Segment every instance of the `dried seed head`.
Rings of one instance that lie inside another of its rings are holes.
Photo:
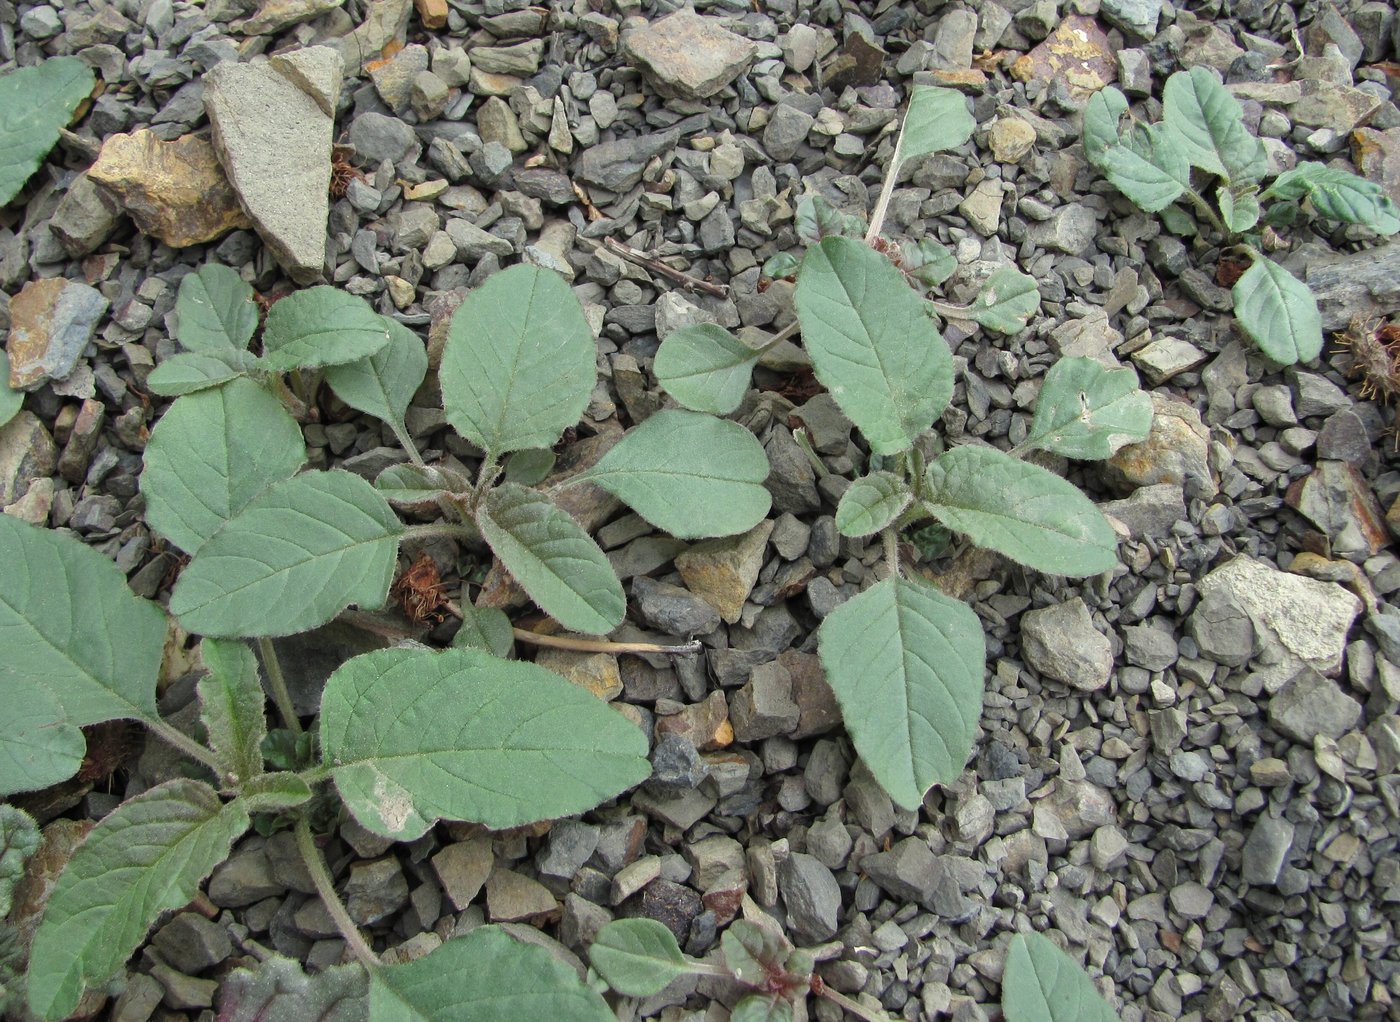
[[[1336,335],[1341,348],[1350,355],[1352,363],[1347,375],[1361,378],[1361,397],[1388,404],[1392,398],[1400,396],[1400,333],[1400,327],[1378,321],[1355,317],[1347,330]]]

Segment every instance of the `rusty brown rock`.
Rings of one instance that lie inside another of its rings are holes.
[[[732,624],[738,621],[744,604],[753,588],[763,564],[763,554],[775,523],[768,519],[743,535],[707,541],[696,544],[676,557],[675,563],[688,589],[714,607],[726,622]]]
[[[1286,492],[1285,501],[1329,539],[1332,555],[1345,557],[1352,555],[1370,557],[1389,545],[1389,535],[1381,507],[1362,474],[1353,466],[1342,461],[1323,460],[1308,475],[1293,481]]]
[[[1359,128],[1351,134],[1352,157],[1363,177],[1382,186],[1395,202],[1400,203],[1400,128],[1392,128],[1382,131],[1370,128]]]
[[[1142,486],[1170,483],[1182,486],[1188,497],[1212,498],[1219,490],[1208,463],[1209,433],[1196,410],[1185,402],[1171,399],[1154,392],[1151,396],[1155,414],[1147,441],[1123,447],[1104,464],[1104,472],[1109,481],[1127,492]]]
[[[109,305],[107,298],[94,288],[61,277],[29,282],[10,302],[11,324],[6,346],[10,364],[9,386],[17,390],[32,390],[49,380],[63,380],[72,373]]]
[[[559,649],[543,649],[536,655],[535,663],[560,675],[570,682],[583,688],[603,701],[610,701],[622,694],[623,684],[617,657],[606,653],[588,653]]]
[[[1063,19],[1056,30],[1029,53],[1018,59],[1011,67],[1011,75],[1021,82],[1048,81],[1057,77],[1066,80],[1072,97],[1084,99],[1116,79],[1114,51],[1105,33],[1091,18],[1075,15]]]

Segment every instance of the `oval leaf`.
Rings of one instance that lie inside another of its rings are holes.
[[[455,648],[471,648],[485,651],[503,659],[508,657],[514,651],[514,637],[512,624],[504,611],[496,608],[478,608],[464,602],[461,608],[463,615],[461,626],[453,636],[451,645]]]
[[[818,632],[818,653],[856,751],[893,801],[907,810],[917,810],[926,791],[935,783],[951,784],[961,774],[978,730],[984,683],[985,647],[981,623],[969,606],[919,582],[891,577],[837,606],[823,621]]]
[[[5,711],[0,717],[0,798],[19,792],[38,790],[66,780],[78,772],[85,755],[86,745],[82,730],[66,721],[60,702],[46,689],[36,685],[14,690],[0,689]]]
[[[765,452],[754,436],[738,424],[695,412],[663,409],[626,434],[593,468],[569,481],[592,481],[620,498],[653,525],[680,539],[726,536],[746,532],[766,517],[772,497],[762,484],[770,470]]]
[[[464,437],[496,457],[515,450],[554,446],[565,429],[578,421],[591,396],[596,378],[594,339],[579,302],[564,279],[552,271],[521,264],[496,274],[470,294],[453,316],[439,369],[444,408],[448,422]]]
[[[636,726],[585,690],[534,664],[502,660],[474,649],[428,650],[388,649],[357,656],[332,673],[323,693],[320,727],[322,750],[339,792],[359,822],[374,833],[406,842],[419,837],[439,818],[475,821],[496,830],[583,812],[641,782],[649,773],[646,738]]]
[[[140,487],[146,501],[147,518],[151,527],[187,553],[195,553],[219,528],[271,484],[291,477],[306,463],[306,450],[300,427],[277,399],[251,380],[239,379],[219,388],[182,397],[172,404],[153,430],[145,451]]]
[[[40,841],[40,832],[34,819],[20,809],[7,804],[0,804],[0,919],[9,915],[14,888],[24,874],[26,863],[38,848]]]
[[[542,482],[552,471],[557,457],[551,449],[529,449],[512,453],[506,460],[504,476],[506,480],[528,486],[533,486]]]
[[[1190,185],[1190,169],[1182,147],[1165,125],[1131,125],[1124,136],[1119,130],[1120,119],[1128,110],[1128,103],[1121,92],[1108,85],[1089,98],[1083,117],[1083,143],[1086,157],[1121,192],[1146,212],[1159,212],[1183,194]]]
[[[1006,1022],[1118,1022],[1118,1016],[1104,1000],[1084,970],[1050,940],[1039,933],[1016,934],[1009,943],[1003,981],[1002,1007]]]
[[[1380,185],[1343,170],[1312,162],[1306,162],[1280,174],[1264,195],[1292,200],[1309,199],[1318,215],[1326,218],[1365,225],[1384,235],[1394,234],[1400,227],[1395,204]]]
[[[673,979],[688,972],[687,961],[670,929],[658,921],[646,917],[613,921],[603,927],[588,951],[589,961],[612,989],[630,997],[649,997],[662,991]]]
[[[96,825],[73,856],[57,882],[33,942],[28,973],[29,1007],[38,1017],[51,1020],[66,1018],[74,1010],[84,989],[110,979],[137,948],[161,912],[182,907],[194,897],[202,880],[229,855],[233,842],[248,828],[249,818],[237,801],[223,806],[213,788],[194,780],[176,779],[157,786],[120,805]]]
[[[949,88],[915,85],[896,150],[896,159],[901,162],[919,156],[957,148],[970,138],[977,124],[968,109],[967,100],[960,92]]]
[[[948,528],[966,534],[975,544],[993,549],[1037,570],[1076,577],[1091,575],[1111,569],[1117,562],[1116,535],[1101,512],[1073,484],[1044,469],[991,448],[964,446],[948,451],[929,466],[926,474],[930,495],[923,506]]]
[[[794,297],[804,342],[816,374],[849,419],[862,431],[875,454],[892,454],[907,449],[946,407],[953,390],[952,358],[948,346],[925,313],[924,305],[888,259],[861,243],[846,238],[827,238],[805,255]]]
[[[242,642],[204,638],[200,647],[202,660],[209,673],[200,679],[197,684],[201,720],[205,728],[209,747],[218,756],[223,774],[235,784],[241,784],[263,774],[262,742],[266,735],[265,699],[252,651]]]
[[[340,399],[353,408],[392,424],[402,424],[411,400],[425,377],[428,366],[428,356],[422,340],[409,328],[388,317],[379,317],[389,336],[389,343],[372,355],[347,364],[327,366],[324,379]]]
[[[737,408],[749,386],[752,370],[761,353],[740,341],[728,331],[714,324],[699,324],[681,328],[669,334],[659,347],[654,362],[654,371],[663,388],[685,408],[726,416]]]
[[[147,379],[147,390],[162,396],[178,396],[216,387],[244,374],[256,365],[258,359],[246,352],[229,352],[218,355],[201,352],[186,352],[177,354],[165,360],[150,373]]]
[[[1037,400],[1034,418],[1025,443],[1066,457],[1088,460],[1107,459],[1124,445],[1144,441],[1149,434],[1153,413],[1150,396],[1139,389],[1137,374],[1130,368],[1107,369],[1093,359],[1085,357],[1065,357],[1057,361],[1046,374]]]
[[[900,477],[890,472],[878,471],[854,481],[841,497],[835,516],[836,527],[844,536],[863,537],[879,531],[893,522],[913,500],[913,493]]]
[[[263,335],[263,367],[279,371],[344,364],[373,355],[389,343],[389,333],[385,322],[364,299],[328,285],[323,285],[296,292],[276,302],[268,313]]]
[[[1321,316],[1315,298],[1306,285],[1286,269],[1271,260],[1258,257],[1232,288],[1236,316],[1240,325],[1267,356],[1282,365],[1310,361],[1320,354],[1323,343]]]
[[[1239,103],[1222,85],[1215,72],[1202,65],[1170,75],[1163,90],[1163,122],[1174,132],[1187,160],[1191,165],[1236,183],[1260,179],[1267,168],[1267,158],[1262,142],[1248,131],[1243,122],[1243,111]]]
[[[216,353],[234,353],[244,351],[257,328],[258,312],[253,290],[233,268],[208,263],[184,277],[179,288],[175,310],[177,318],[176,336],[181,345],[189,351]]]
[[[0,206],[6,205],[20,190],[58,140],[61,130],[68,125],[78,107],[92,92],[95,86],[95,75],[85,61],[75,56],[45,59],[37,65],[14,71],[0,78],[0,167]]]
[[[1029,320],[1040,308],[1040,295],[1035,279],[1011,267],[1002,267],[994,272],[984,284],[973,302],[968,308],[968,316],[980,325],[997,333],[1008,334],[1018,333],[1025,328]]]
[[[209,539],[185,568],[171,596],[169,608],[187,630],[214,637],[280,636],[309,630],[325,623],[352,603],[373,610],[384,604],[393,574],[401,525],[389,506],[368,482],[345,471],[311,472],[277,483],[264,491]]]
[[[417,466],[410,463],[387,466],[375,479],[374,486],[387,500],[396,505],[415,505],[434,500],[446,491],[447,483],[436,469],[430,466]]]
[[[0,428],[12,419],[22,406],[24,396],[23,392],[12,389],[9,384],[9,360],[6,352],[0,348]]]

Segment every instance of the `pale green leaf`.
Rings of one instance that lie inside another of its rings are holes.
[[[264,353],[261,363],[265,368],[280,371],[338,365],[356,361],[377,353],[390,342],[385,319],[377,314],[364,299],[329,285],[323,285],[296,292],[276,302],[268,313],[263,334]]]
[[[1189,164],[1235,183],[1259,180],[1267,169],[1267,157],[1262,142],[1248,131],[1243,122],[1243,111],[1239,103],[1223,86],[1214,71],[1204,66],[1196,66],[1187,71],[1179,71],[1169,77],[1163,91],[1163,122],[1174,132]]]
[[[1118,1016],[1104,1000],[1084,970],[1045,936],[1037,933],[1013,935],[1008,947],[1002,987],[1002,1010],[1007,1022],[1118,1022]]]
[[[1249,230],[1257,224],[1262,213],[1257,188],[1251,184],[1241,189],[1237,186],[1232,187],[1222,186],[1217,191],[1217,200],[1220,207],[1222,219],[1226,226],[1235,233],[1242,233]]]
[[[14,888],[24,874],[26,863],[38,848],[40,841],[40,833],[35,820],[19,808],[6,804],[0,804],[0,919],[10,913]]]
[[[229,855],[233,842],[249,827],[248,815],[236,801],[224,806],[210,786],[184,778],[159,784],[119,806],[97,824],[73,856],[58,881],[33,942],[28,975],[28,1001],[31,1012],[46,1020],[64,1019],[73,1012],[84,989],[104,982],[121,968],[162,912],[182,907],[194,897],[202,880]]]
[[[358,821],[372,832],[406,842],[418,838],[438,819],[470,820],[497,830],[583,812],[643,781],[649,773],[646,738],[634,724],[584,689],[535,664],[500,659],[478,650],[457,648],[444,651],[387,649],[358,656],[340,667],[325,684],[320,719],[321,746],[338,791]]]
[[[1381,185],[1343,170],[1312,162],[1305,162],[1281,174],[1265,192],[1264,196],[1296,201],[1307,198],[1318,215],[1325,218],[1366,225],[1382,235],[1391,235],[1400,230],[1400,221],[1395,204]]]
[[[306,781],[296,773],[288,772],[262,773],[239,787],[239,800],[249,812],[272,812],[301,805],[309,801],[314,794]]]
[[[0,347],[0,428],[7,424],[21,408],[24,396],[23,392],[12,389],[9,384],[9,374],[10,370],[8,356],[4,349]]]
[[[681,539],[734,535],[747,531],[767,516],[772,497],[762,484],[769,472],[767,457],[755,437],[738,424],[692,411],[662,410],[631,430],[592,468],[569,481],[595,483],[620,498],[653,525]]]
[[[792,1022],[794,1015],[792,1002],[778,995],[752,994],[741,999],[736,1005],[730,1017],[730,1022]]]
[[[13,199],[59,139],[61,129],[67,127],[80,104],[91,94],[95,86],[95,76],[86,62],[76,57],[47,58],[35,66],[20,69],[0,77],[0,207]]]
[[[1282,365],[1311,361],[1320,354],[1323,343],[1321,315],[1314,296],[1307,286],[1286,269],[1269,259],[1259,257],[1235,284],[1232,290],[1236,317],[1240,325],[1268,357]]]
[[[436,468],[429,466],[420,467],[409,463],[387,466],[375,479],[374,486],[387,500],[396,505],[413,505],[433,500],[447,490],[447,482]]]
[[[578,421],[591,396],[596,378],[594,339],[578,300],[562,277],[553,271],[522,264],[495,274],[469,295],[453,316],[439,371],[446,420],[464,437],[496,457],[516,450],[554,446],[566,428]]]
[[[1157,212],[1167,207],[1190,187],[1190,168],[1181,145],[1165,125],[1130,125],[1124,135],[1117,126],[1129,107],[1122,93],[1109,85],[1091,96],[1083,114],[1083,142],[1086,158],[1124,195],[1145,211]]]
[[[226,977],[219,987],[219,1022],[291,1022],[295,1020],[314,1020],[318,1022],[368,1022],[368,973],[358,964],[332,966],[307,976],[298,962],[274,955],[252,969],[238,968]]]
[[[153,429],[146,448],[140,486],[146,502],[146,516],[151,527],[187,553],[195,553],[224,524],[271,484],[289,478],[306,463],[306,450],[300,427],[277,399],[251,380],[237,379],[220,388],[187,395],[175,401]]]
[[[1025,442],[1028,447],[1039,448],[1067,457],[1088,460],[1105,460],[1125,445],[1144,441],[1149,434],[1153,413],[1150,397],[1139,389],[1137,374],[1130,368],[1108,369],[1088,357],[1066,357],[1058,360],[1046,374],[1037,400],[1034,418]]]
[[[1116,536],[1104,516],[1084,494],[1066,480],[1042,468],[989,447],[963,446],[946,452],[931,464],[926,473],[929,495],[923,506],[948,528],[964,534],[977,545],[993,549],[1025,565],[1050,573],[1081,577],[1109,570],[1117,563]]]
[[[389,343],[372,355],[348,363],[328,366],[325,371],[325,381],[343,402],[359,411],[372,415],[388,423],[402,425],[411,400],[425,377],[428,366],[428,357],[423,341],[409,328],[388,317],[379,317],[389,336]]]
[[[726,967],[738,981],[750,986],[759,986],[764,982],[768,974],[781,966],[793,949],[793,945],[769,917],[764,916],[762,921],[747,918],[736,920],[721,936],[721,945]]]
[[[497,926],[482,926],[446,943],[429,954],[410,963],[379,968],[370,979],[370,1017],[376,1022],[445,1022],[449,1020],[477,1020],[493,1022],[616,1022],[616,1017],[599,994],[587,986],[574,971],[543,948],[515,940]]]
[[[829,236],[861,237],[865,230],[864,224],[856,218],[844,214],[819,194],[812,194],[804,197],[799,203],[794,215],[794,226],[800,240],[808,244],[814,244]]]
[[[761,276],[776,280],[795,276],[800,266],[800,260],[795,254],[788,252],[779,252],[768,258],[762,266],[760,272]]]
[[[477,608],[464,601],[461,608],[463,615],[461,626],[453,636],[451,645],[456,648],[472,648],[485,651],[503,659],[508,657],[514,649],[513,627],[507,615],[499,608]]]
[[[682,953],[672,932],[663,923],[645,917],[617,920],[604,926],[588,950],[589,961],[612,989],[627,996],[645,998],[658,993],[677,977],[689,971],[687,959]]]
[[[915,810],[933,783],[951,784],[962,772],[978,730],[984,682],[985,648],[981,624],[969,606],[917,581],[892,578],[884,580],[840,605],[823,620],[818,633],[818,653],[857,753],[891,798],[904,809]]]
[[[1025,328],[1030,318],[1038,312],[1040,305],[1040,295],[1035,279],[1011,267],[1002,267],[994,272],[984,284],[973,302],[968,308],[967,315],[981,326],[998,333],[1016,334]]]
[[[209,747],[219,759],[222,773],[236,779],[233,783],[246,782],[263,773],[262,740],[266,735],[265,698],[258,674],[258,667],[251,650],[243,642],[205,638],[201,644],[201,658],[209,672],[197,682],[201,721],[205,728]]]
[[[804,342],[816,375],[877,454],[893,454],[907,449],[946,407],[953,390],[952,358],[948,346],[925,313],[923,302],[886,258],[858,241],[829,237],[806,253],[794,296]]]
[[[940,87],[916,85],[913,89],[896,152],[896,160],[900,162],[919,156],[957,148],[970,138],[977,124],[968,109],[967,99],[956,90]],[[897,168],[890,168],[886,173],[897,172]]]
[[[893,522],[913,500],[913,494],[902,478],[888,471],[877,471],[854,481],[840,498],[835,517],[836,526],[844,536],[863,537],[879,531]]]
[[[654,371],[663,388],[683,406],[696,411],[727,415],[738,407],[750,384],[751,372],[761,353],[745,344],[725,329],[713,324],[699,324],[681,328],[669,334],[659,347],[654,362]]]
[[[281,636],[306,631],[326,623],[352,603],[363,609],[376,609],[384,604],[394,570],[401,525],[390,507],[368,482],[345,471],[309,472],[275,484],[256,497],[201,547],[182,573],[168,605],[188,631],[215,637]]]
[[[11,686],[0,688],[0,700],[6,708],[0,716],[0,798],[19,792],[37,790],[65,781],[77,772],[85,756],[86,746],[82,730],[67,722],[60,701],[46,689],[36,684],[18,690]]]
[[[147,379],[147,390],[162,396],[178,396],[216,387],[245,374],[256,367],[258,360],[249,353],[241,351],[228,351],[215,354],[204,352],[190,352],[178,353],[164,361],[151,372]]]
[[[183,278],[179,288],[175,310],[177,319],[176,338],[186,350],[210,353],[233,353],[245,351],[257,328],[258,312],[253,290],[234,269],[218,264],[206,264]]]
[[[945,246],[932,239],[925,238],[915,242],[906,242],[901,247],[902,269],[926,286],[935,286],[942,283],[956,271],[958,263],[954,254]]]
[[[552,450],[536,448],[514,452],[505,460],[505,480],[527,486],[533,486],[542,482],[553,469],[557,458]]]
[[[606,556],[576,521],[537,491],[505,482],[488,492],[476,520],[481,533],[502,564],[538,605],[568,629],[593,634],[604,634],[619,625],[626,611],[624,591]]]

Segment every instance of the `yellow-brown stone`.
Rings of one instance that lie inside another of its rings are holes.
[[[1076,15],[1063,19],[1056,31],[1031,51],[1017,60],[1010,69],[1012,76],[1021,82],[1046,81],[1059,77],[1065,80],[1073,97],[1083,99],[1116,79],[1114,51],[1106,35],[1092,18]]]

